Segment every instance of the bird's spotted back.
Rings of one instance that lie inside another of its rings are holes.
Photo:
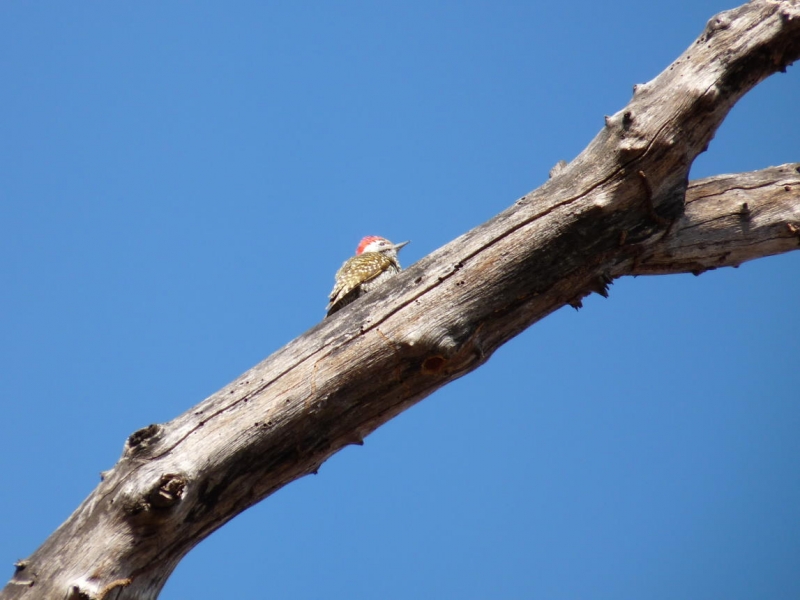
[[[356,256],[346,261],[336,274],[336,284],[330,295],[330,300],[332,304],[343,298],[356,288],[372,280],[394,266],[396,271],[400,270],[398,263],[380,252],[368,252]]]
[[[356,255],[347,260],[337,272],[335,284],[330,296],[327,311],[328,316],[350,303],[357,298],[382,284],[384,280],[398,273],[401,269],[397,256],[397,251],[407,243],[395,244],[386,239],[379,236],[367,236],[361,240],[356,251]]]

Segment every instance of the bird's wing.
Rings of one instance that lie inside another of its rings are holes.
[[[375,253],[369,257],[373,260],[355,260],[351,259],[345,262],[337,272],[336,277],[337,282],[329,296],[330,301],[330,305],[334,305],[360,285],[373,279],[390,267],[392,260],[381,253]],[[363,254],[359,256],[364,257],[367,255]]]

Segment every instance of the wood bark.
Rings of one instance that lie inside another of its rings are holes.
[[[800,56],[800,0],[759,1],[714,16],[696,41],[652,82],[635,86],[632,101],[612,117],[584,151],[539,188],[516,201],[510,208],[419,261],[387,284],[317,325],[215,394],[172,421],[135,432],[127,439],[122,457],[72,515],[29,559],[20,562],[0,598],[155,599],[177,563],[194,545],[243,510],[303,475],[314,473],[327,458],[347,444],[358,444],[374,429],[445,384],[480,366],[504,342],[565,304],[580,306],[581,298],[592,292],[604,294],[614,277],[703,271],[800,248],[800,164],[789,164],[750,173],[720,176],[688,183],[688,170],[736,101],[765,77],[784,69]]]

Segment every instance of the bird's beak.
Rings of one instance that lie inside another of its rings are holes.
[[[405,241],[394,245],[394,249],[397,250],[401,249],[403,247],[409,243],[411,241]]]

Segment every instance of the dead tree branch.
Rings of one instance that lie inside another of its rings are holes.
[[[800,164],[795,163],[748,173],[718,176],[691,182],[687,191],[685,212],[674,224],[670,233],[636,257],[627,274],[635,275],[686,272],[698,274],[707,270],[728,266],[735,267],[749,260],[794,250],[800,243]]]
[[[358,444],[375,428],[452,380],[480,366],[504,342],[565,304],[579,305],[581,298],[592,291],[603,293],[610,280],[623,275],[699,272],[797,248],[800,240],[800,175],[795,164],[752,173],[711,178],[688,185],[689,166],[706,147],[733,104],[764,78],[787,67],[800,56],[800,0],[757,0],[714,17],[693,45],[652,82],[636,86],[631,103],[610,118],[589,146],[541,187],[517,201],[512,207],[418,262],[388,285],[327,319],[195,407],[166,424],[150,426],[129,436],[122,457],[69,519],[27,560],[21,562],[0,598],[155,599],[177,562],[198,542],[240,512],[299,477],[316,471],[327,458],[347,444]]]

